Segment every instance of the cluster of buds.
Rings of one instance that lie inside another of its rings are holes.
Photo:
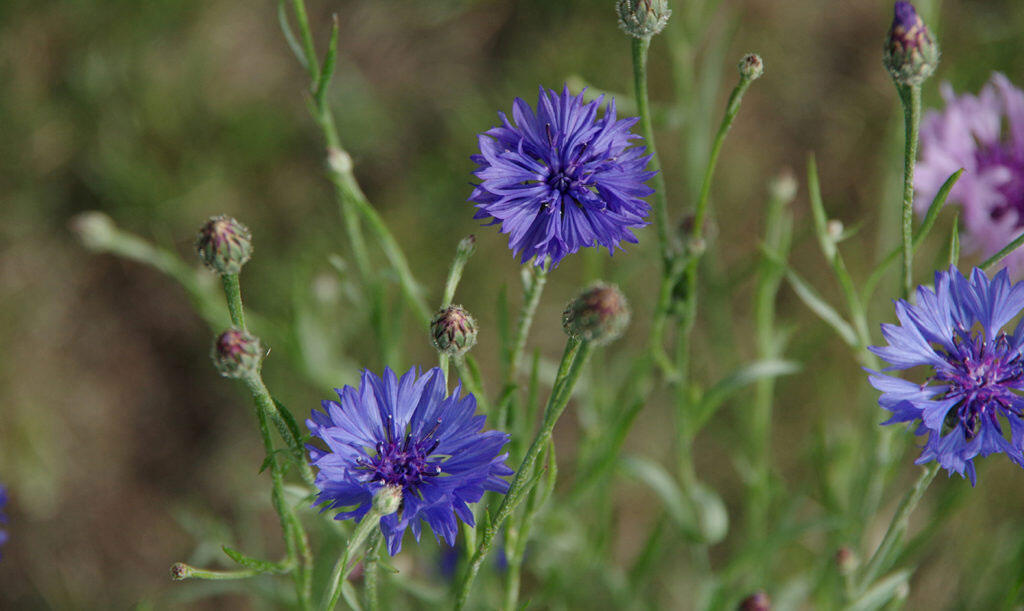
[[[911,86],[918,85],[932,75],[938,64],[940,53],[938,45],[910,2],[895,2],[893,21],[885,44],[883,63],[895,82],[901,85]]]
[[[430,328],[432,343],[438,351],[453,357],[460,357],[474,346],[477,340],[477,328],[475,319],[463,308],[458,305],[451,305],[438,311],[431,322]]]
[[[618,338],[629,324],[630,310],[626,299],[620,290],[614,285],[597,282],[584,290],[566,306],[562,318],[563,328],[568,335],[578,340],[591,342],[597,345],[606,344]]]
[[[649,39],[663,30],[666,25],[671,14],[667,0],[618,0],[616,7],[620,28],[631,37],[642,39]]]
[[[216,368],[223,376],[231,378],[245,378],[258,372],[265,353],[259,339],[242,329],[232,328],[223,332],[215,339],[211,352],[211,357]]]
[[[238,274],[245,263],[250,259],[252,251],[250,230],[233,218],[225,215],[211,217],[200,230],[196,243],[196,248],[200,258],[209,269],[221,275]]]

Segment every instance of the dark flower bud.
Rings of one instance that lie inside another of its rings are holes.
[[[883,63],[895,82],[902,85],[918,85],[932,75],[938,64],[940,53],[938,45],[910,2],[895,2],[893,21],[885,44]]]
[[[210,269],[221,275],[238,274],[245,263],[250,259],[252,250],[251,243],[251,233],[249,229],[231,217],[223,215],[210,218],[200,231],[196,243],[196,249],[203,263]]]
[[[170,570],[171,578],[176,581],[180,581],[188,578],[191,574],[191,569],[188,565],[178,562],[171,566]]]
[[[243,378],[258,372],[264,353],[260,340],[243,329],[231,328],[220,334],[215,340],[211,353],[211,357],[217,370],[225,377],[236,378]]]
[[[632,37],[642,39],[651,37],[658,34],[664,29],[671,14],[667,0],[618,0],[616,8],[619,19],[619,25],[622,30]]]
[[[433,344],[438,351],[453,356],[460,356],[464,354],[475,345],[477,338],[477,328],[475,319],[459,305],[451,305],[438,311],[431,322],[431,337]]]
[[[848,547],[841,547],[836,553],[835,558],[835,562],[838,572],[842,575],[850,575],[857,568],[859,563],[855,553]]]
[[[618,338],[629,324],[630,310],[625,297],[615,285],[598,282],[583,291],[565,307],[562,318],[563,326],[567,334],[578,340],[586,340],[598,345],[609,343]]]
[[[764,70],[763,59],[757,54],[751,53],[744,56],[739,62],[738,67],[740,74],[743,79],[752,81],[762,76]]]
[[[766,593],[762,591],[758,591],[744,599],[738,607],[739,611],[771,611],[771,603],[770,599]]]

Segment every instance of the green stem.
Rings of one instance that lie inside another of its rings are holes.
[[[554,427],[569,402],[572,392],[591,350],[591,346],[589,342],[570,339],[546,407],[542,424],[518,468],[503,501],[499,507],[497,513],[484,530],[468,568],[457,589],[455,609],[463,609],[466,603],[474,580],[502,524],[523,499],[523,495],[528,491],[527,482],[536,483],[532,473],[537,459],[551,438]]]
[[[366,606],[369,611],[378,611],[379,607],[379,583],[380,565],[379,558],[381,542],[383,538],[377,530],[373,536],[364,560],[364,582]]]
[[[456,289],[461,279],[466,264],[475,250],[475,237],[471,235],[459,242],[458,247],[447,277],[441,307],[442,309],[448,307],[452,303]]]
[[[903,263],[901,283],[903,298],[908,300],[913,288],[913,213],[914,173],[916,161],[921,110],[921,85],[912,85],[908,86],[898,85],[900,96],[904,111],[905,135],[904,166],[904,182],[902,212],[902,259]]]
[[[325,611],[334,610],[341,596],[343,584],[355,566],[356,562],[351,562],[364,543],[373,533],[375,537],[379,537],[379,525],[382,514],[374,508],[372,508],[357,525],[355,530],[349,540],[344,551],[333,567],[321,609]],[[372,540],[370,546],[375,545],[376,541]]]
[[[865,565],[859,581],[858,592],[862,592],[872,585],[880,573],[885,569],[885,565],[891,557],[892,551],[899,543],[906,531],[908,526],[909,518],[938,472],[939,464],[934,461],[924,468],[914,485],[905,495],[895,513],[879,546]]]
[[[524,301],[515,332],[512,351],[509,356],[508,367],[506,374],[506,385],[514,382],[518,378],[522,357],[531,325],[547,280],[547,271],[543,268],[533,267],[528,271],[532,276],[531,280],[524,290]]]
[[[485,414],[489,414],[490,410],[489,403],[483,389],[480,375],[478,370],[469,364],[465,355],[456,356],[452,359],[462,382],[466,388],[476,399],[479,411]]]
[[[195,579],[208,580],[229,580],[244,579],[258,575],[264,572],[257,569],[244,569],[227,571],[203,569],[183,563],[176,563],[172,568],[172,575],[175,580]]]
[[[310,593],[312,574],[312,557],[308,540],[302,525],[292,508],[285,502],[283,488],[284,484],[283,477],[284,470],[278,458],[268,423],[268,417],[276,407],[258,375],[254,374],[243,379],[253,395],[260,432],[270,469],[272,481],[272,504],[279,518],[286,542],[289,561],[297,563],[293,574],[300,608],[310,609]]]
[[[244,312],[241,296],[239,278],[237,274],[226,274],[221,276],[230,316],[233,325],[238,328],[243,330],[247,329],[245,321]]]
[[[652,178],[654,191],[653,197],[654,203],[653,207],[655,224],[664,273],[667,273],[671,258],[669,250],[668,212],[665,180],[655,145],[653,126],[649,104],[647,82],[647,62],[650,38],[631,38],[631,45],[635,93],[642,134],[646,142],[647,152],[652,156],[647,168],[658,173]]]
[[[315,83],[318,76],[319,70],[319,64],[317,58],[304,0],[292,0],[292,7],[297,19],[307,65],[306,66]]]

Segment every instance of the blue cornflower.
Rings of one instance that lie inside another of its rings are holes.
[[[370,509],[375,493],[386,485],[402,488],[402,502],[397,512],[382,517],[379,524],[391,555],[398,553],[407,526],[419,541],[422,521],[427,522],[436,537],[443,536],[449,545],[454,545],[457,529],[456,515],[472,527],[475,521],[468,504],[478,502],[486,490],[506,492],[510,484],[503,478],[514,474],[504,463],[509,454],[500,452],[510,436],[500,431],[482,431],[486,416],[475,415],[476,401],[472,394],[461,396],[461,385],[448,397],[444,375],[438,367],[418,376],[415,367],[399,378],[387,367],[382,377],[364,370],[359,388],[348,386],[336,391],[340,401],[323,401],[324,412],[314,410],[306,423],[313,436],[323,439],[328,451],[309,445],[311,461],[319,470],[315,483],[320,492],[315,503],[326,503],[324,509],[347,508],[334,518],[361,520]]]
[[[882,324],[882,332],[889,346],[870,348],[871,352],[891,363],[887,370],[909,369],[920,365],[930,367],[933,373],[921,384],[871,371],[870,381],[882,394],[878,403],[893,414],[884,424],[920,421],[916,434],[929,434],[917,463],[922,464],[935,460],[950,473],[955,472],[977,483],[973,458],[1004,451],[1017,465],[1024,466],[1024,396],[1018,393],[1024,389],[1024,363],[1021,356],[1024,343],[1024,321],[1018,323],[1011,336],[1003,332],[1001,328],[1019,315],[1024,305],[1024,283],[1011,284],[1005,268],[990,280],[982,270],[975,268],[968,280],[952,265],[948,271],[936,271],[934,289],[918,286],[916,306],[901,299],[895,303],[900,325]]]
[[[582,93],[573,97],[566,86],[561,94],[540,87],[536,112],[519,97],[513,103],[514,126],[503,113],[499,113],[502,124],[479,135],[480,154],[470,157],[479,166],[473,174],[481,180],[468,199],[479,208],[474,218],[500,223],[502,232],[509,234],[509,246],[523,264],[535,257],[534,265],[543,265],[548,258],[553,268],[567,255],[587,246],[605,246],[611,254],[621,241],[637,242],[630,229],[643,226],[650,207],[643,199],[654,191],[644,183],[656,173],[645,169],[650,157],[644,147],[630,147],[640,137],[629,131],[639,118],[617,119],[614,99],[600,120],[596,116],[604,96],[584,105]]]
[[[7,503],[8,499],[6,488],[0,483],[0,524],[7,524],[7,516],[4,514],[3,510]],[[8,539],[8,535],[6,531],[0,528],[0,545],[3,545]],[[0,554],[0,558],[2,558],[2,554]]]

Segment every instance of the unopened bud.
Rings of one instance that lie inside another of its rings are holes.
[[[836,553],[835,558],[835,562],[838,572],[842,575],[850,575],[855,571],[859,563],[855,553],[849,547],[841,547]]]
[[[334,173],[344,175],[352,172],[353,164],[351,156],[344,150],[332,147],[328,149],[327,160],[329,169]]]
[[[476,240],[475,235],[469,235],[460,241],[457,247],[457,257],[467,258],[475,252],[476,244]]]
[[[84,246],[90,250],[102,250],[108,246],[116,231],[116,227],[112,219],[104,213],[96,211],[89,211],[78,214],[71,219],[69,225],[71,230],[78,235]]]
[[[770,599],[766,593],[762,591],[758,591],[744,599],[738,607],[739,611],[771,611],[771,603]]]
[[[392,514],[398,511],[401,505],[403,492],[402,487],[397,485],[385,485],[378,490],[374,495],[372,503],[372,508],[373,512],[380,516],[384,516]]]
[[[620,290],[614,285],[598,282],[583,291],[567,304],[562,316],[563,327],[567,334],[576,339],[589,341],[597,345],[606,344],[618,338],[629,324],[630,310],[626,299]]]
[[[217,370],[225,377],[236,378],[242,378],[257,373],[264,355],[259,339],[244,330],[232,328],[220,334],[215,340],[211,352],[211,357]]]
[[[460,356],[464,354],[475,345],[477,338],[477,328],[475,319],[459,305],[451,305],[438,311],[431,322],[431,337],[433,344],[438,351],[453,356]]]
[[[795,198],[798,188],[798,182],[791,168],[786,168],[770,181],[768,186],[771,197],[786,203],[790,202]]]
[[[884,49],[883,63],[895,82],[902,85],[918,85],[932,75],[938,64],[940,53],[938,45],[911,3],[901,1],[894,4],[894,18],[888,34]]]
[[[181,581],[191,576],[191,567],[181,562],[177,562],[171,566],[170,570],[171,578],[176,581]]]
[[[252,250],[251,241],[251,233],[249,229],[231,217],[223,215],[210,218],[200,231],[196,243],[196,248],[200,258],[208,268],[221,275],[238,274],[241,270],[243,265],[250,259]]]
[[[844,229],[844,225],[842,221],[837,219],[829,219],[826,224],[826,231],[829,237],[834,241],[839,240],[843,233]]]
[[[667,0],[618,0],[616,7],[620,28],[631,37],[642,39],[648,39],[662,31],[666,25],[671,13]]]
[[[738,67],[741,77],[746,80],[754,80],[762,76],[764,69],[762,58],[757,53],[751,53],[744,56],[739,62]]]

